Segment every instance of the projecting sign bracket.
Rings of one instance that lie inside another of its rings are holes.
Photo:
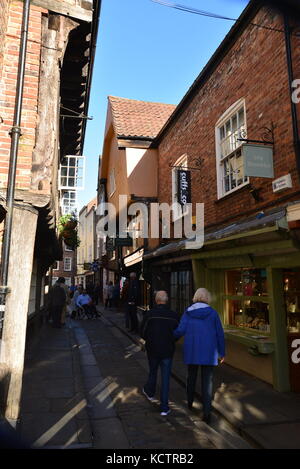
[[[242,138],[238,138],[237,140],[249,144],[254,143],[256,144],[273,145],[275,144],[274,133],[274,125],[272,122],[271,127],[272,128],[264,127],[259,128],[260,132],[261,130],[262,140],[257,140],[249,139],[245,138],[247,137],[246,131],[240,133]]]
[[[181,165],[175,165],[169,164],[169,167],[172,168],[186,170],[196,170],[201,171],[201,166],[204,160],[202,159],[204,158],[197,157],[199,158],[195,158],[193,161],[197,167],[190,167],[185,165],[179,166]]]

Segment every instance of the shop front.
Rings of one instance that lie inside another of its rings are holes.
[[[289,391],[300,392],[300,363],[295,363],[295,348],[300,341],[300,248],[298,242],[288,238],[288,232],[278,231],[274,225],[273,229],[266,229],[242,238],[235,238],[235,243],[240,245],[237,247],[199,252],[193,255],[193,266],[196,285],[206,286],[213,294],[213,305],[218,311],[223,321],[227,345],[226,358],[227,363],[271,384],[279,391]]]

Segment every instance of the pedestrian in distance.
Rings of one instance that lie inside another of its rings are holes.
[[[138,328],[137,307],[139,303],[140,293],[139,283],[135,272],[130,273],[129,285],[128,290],[127,313],[130,319],[130,328],[131,326],[130,332],[139,333]]]
[[[179,323],[179,318],[178,314],[170,310],[167,305],[168,301],[168,296],[166,291],[157,291],[155,298],[156,306],[146,314],[141,327],[141,332],[142,336],[145,341],[145,346],[147,353],[149,368],[149,374],[148,379],[142,391],[149,401],[153,401],[156,389],[157,378],[157,374],[159,367],[161,370],[161,382],[160,405],[161,415],[164,416],[168,415],[170,411],[169,404],[169,386],[173,357],[175,349],[175,340],[173,332],[177,327]]]
[[[73,315],[71,315],[73,319],[76,319],[77,316],[81,316],[79,314],[79,309],[76,303],[78,297],[82,294],[83,290],[83,285],[81,284],[80,283],[74,293],[71,304],[72,314]]]
[[[61,319],[62,325],[65,325],[67,312],[68,306],[69,306],[71,302],[70,293],[69,287],[66,285],[64,277],[59,277],[58,281],[64,290],[66,294],[66,299],[65,304],[62,311],[62,317]]]
[[[103,287],[103,299],[104,307],[107,308],[108,304],[108,282],[106,282],[106,283]]]
[[[217,312],[213,308],[209,306],[211,302],[211,294],[204,288],[199,288],[196,292],[193,299],[193,304],[184,312],[179,325],[173,334],[177,339],[184,335],[184,363],[188,366],[187,387],[187,399],[189,409],[192,409],[199,365],[201,368],[201,392],[203,408],[203,420],[209,425],[211,417],[211,405],[213,394],[213,376],[215,367],[220,363],[224,363],[225,351],[225,342],[224,333],[221,321]]]
[[[49,303],[48,301],[49,306],[50,314],[52,318],[52,327],[57,328],[62,328],[62,318],[63,308],[65,307],[67,298],[66,293],[64,289],[61,284],[61,278],[59,278],[51,288],[49,292]]]
[[[125,315],[125,327],[128,329],[130,329],[130,320],[128,308],[128,297],[129,285],[129,281],[126,277],[126,279],[124,282],[122,287],[120,297],[122,310],[124,307]]]
[[[110,281],[108,285],[108,306],[110,309],[113,305],[113,300],[114,286],[112,281]]]
[[[120,286],[119,281],[116,281],[115,286],[114,284],[113,289],[112,304],[114,308],[118,308],[119,307],[120,293]]]

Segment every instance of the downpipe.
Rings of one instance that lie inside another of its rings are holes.
[[[9,168],[7,184],[6,203],[7,212],[5,222],[5,228],[3,238],[1,267],[0,288],[0,340],[2,335],[5,312],[5,306],[7,293],[9,293],[9,289],[7,285],[12,228],[13,216],[13,208],[15,192],[15,185],[19,140],[21,135],[21,120],[23,93],[25,74],[25,66],[28,36],[30,5],[30,0],[24,0],[24,4],[22,18],[22,25],[20,41],[20,46],[18,70],[17,78],[14,117],[13,126],[10,133],[11,141]]]

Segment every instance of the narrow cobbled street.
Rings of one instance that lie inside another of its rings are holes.
[[[133,449],[209,449],[243,447],[250,447],[247,443],[237,437],[230,443],[211,427],[201,421],[200,403],[193,412],[187,409],[184,387],[175,380],[171,380],[170,404],[172,411],[168,417],[160,417],[159,400],[149,403],[141,391],[147,375],[147,364],[146,355],[131,337],[102,315],[101,319],[95,320],[77,321],[69,320],[66,328],[54,331],[49,325],[44,325],[44,339],[32,349],[32,354],[28,357],[24,381],[22,413],[21,422],[22,434],[28,443],[34,447],[56,448]],[[156,397],[160,395],[158,388]]]

